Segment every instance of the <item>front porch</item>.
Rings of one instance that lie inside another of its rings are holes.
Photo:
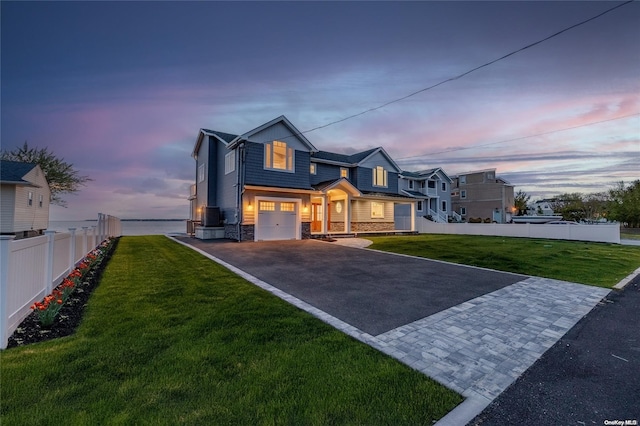
[[[407,232],[413,232],[415,228],[414,200],[409,198],[382,194],[364,194],[356,188],[345,178],[324,185],[319,188],[321,195],[315,195],[311,197],[311,233],[312,237],[372,234]],[[397,229],[395,218],[396,206],[401,204],[410,206],[410,225],[404,229]]]

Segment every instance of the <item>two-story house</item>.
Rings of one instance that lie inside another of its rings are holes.
[[[415,212],[415,217],[428,217],[435,222],[447,223],[452,215],[457,215],[451,209],[451,187],[452,179],[440,168],[436,168],[415,172],[403,171],[399,177],[399,188],[403,194],[416,199]]]
[[[0,165],[0,233],[14,235],[18,238],[23,238],[38,235],[48,228],[49,222],[50,189],[44,173],[38,164],[1,160]]]
[[[505,180],[496,176],[496,168],[463,173],[454,177],[451,198],[452,208],[466,221],[472,218],[488,219],[493,222],[502,223],[510,222],[515,209],[514,186]]]
[[[236,135],[204,129],[200,130],[192,155],[196,161],[196,182],[191,191],[191,219],[203,223],[195,232],[197,237],[210,238],[205,229],[217,228],[220,232],[217,236],[243,241],[250,240],[272,240],[309,238],[313,235],[347,234],[368,232],[392,232],[396,230],[395,212],[400,204],[414,205],[415,199],[400,194],[398,188],[400,169],[382,147],[350,155],[319,151],[286,117],[282,116],[240,135]]]

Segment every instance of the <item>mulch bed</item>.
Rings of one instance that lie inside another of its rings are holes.
[[[11,348],[67,336],[73,334],[80,323],[82,319],[85,308],[92,293],[98,285],[102,274],[117,245],[118,238],[102,258],[86,274],[82,282],[78,284],[60,310],[52,325],[48,327],[41,326],[37,313],[32,311],[23,321],[9,338],[7,348]]]

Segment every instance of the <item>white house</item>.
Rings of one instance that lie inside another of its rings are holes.
[[[43,172],[39,165],[29,163],[1,160],[0,165],[0,233],[6,235],[16,235],[16,238],[23,238],[41,234],[49,225],[50,188]]]

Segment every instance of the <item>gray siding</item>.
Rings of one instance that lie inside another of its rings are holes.
[[[389,161],[387,159],[381,152],[377,152],[377,153],[367,160],[360,163],[359,164],[360,167],[373,169],[377,166],[381,166],[388,170],[396,170],[396,166],[395,166]]]
[[[362,191],[367,191],[397,194],[398,192],[398,173],[387,170],[387,182],[388,186],[386,188],[382,187],[373,186],[373,169],[358,167],[357,170],[356,187]]]
[[[229,174],[225,174],[225,157],[230,151],[221,142],[216,141],[218,151],[217,162],[217,177],[216,181],[217,187],[217,206],[221,208],[223,219],[228,223],[237,223],[237,217],[236,217],[238,166],[238,152],[236,149],[236,155],[235,170]]]
[[[264,170],[264,145],[259,143],[246,142],[245,173],[245,184],[252,185],[269,186],[286,188],[307,189],[311,188],[309,171],[310,167],[310,153],[296,150],[294,154],[295,169],[293,173],[282,171]]]
[[[309,147],[296,137],[292,137],[292,133],[283,123],[279,122],[249,137],[251,142],[261,143],[270,142],[274,140],[281,140],[285,142],[295,150],[308,151]]]
[[[316,184],[324,182],[332,181],[336,180],[340,178],[340,172],[341,166],[327,164],[321,163],[316,163],[316,175],[310,175],[310,179],[312,184]],[[350,180],[353,184],[352,175],[353,171],[354,170],[350,169]]]
[[[198,209],[209,205],[208,195],[209,177],[208,179],[209,167],[209,144],[206,139],[200,146],[196,156],[195,181],[196,183],[196,206]],[[201,165],[204,165],[205,169],[205,179],[201,183],[199,180],[199,170]],[[208,140],[208,135],[204,137]]]

